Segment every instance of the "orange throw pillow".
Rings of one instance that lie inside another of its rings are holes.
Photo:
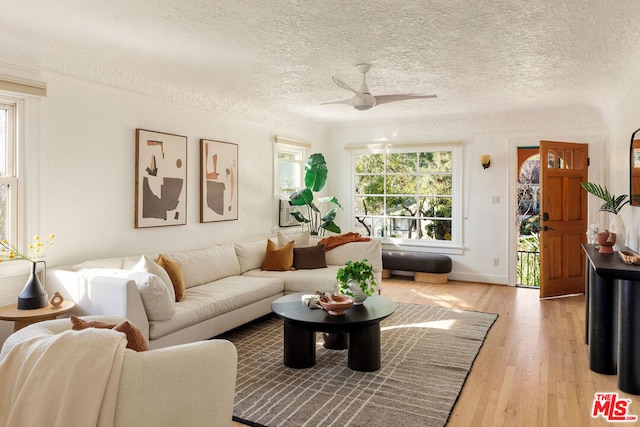
[[[161,254],[160,254],[156,262],[159,265],[165,269],[171,280],[176,295],[175,300],[177,302],[183,301],[185,290],[185,284],[182,266],[178,263]]]
[[[267,241],[267,246],[265,256],[261,270],[274,271],[281,271],[294,270],[293,266],[293,250],[295,242],[294,240],[279,248],[277,246],[274,242],[269,239]]]
[[[110,329],[124,333],[127,339],[127,348],[131,349],[138,352],[148,351],[149,347],[145,339],[140,330],[133,325],[128,321],[124,321],[118,324],[111,324],[99,321],[86,321],[74,315],[71,315],[72,330],[81,330],[89,328]]]

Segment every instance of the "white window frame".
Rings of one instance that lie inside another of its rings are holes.
[[[351,167],[349,192],[350,196],[350,219],[355,225],[355,159],[358,154],[400,153],[405,152],[451,151],[453,156],[452,169],[452,222],[452,240],[424,240],[388,237],[379,237],[385,248],[404,248],[417,251],[446,253],[451,254],[462,254],[463,248],[462,232],[463,214],[463,198],[462,193],[463,171],[463,151],[461,142],[453,143],[423,143],[372,145],[362,145],[346,146],[351,152]]]
[[[18,101],[6,96],[0,95],[0,108],[7,110],[7,127],[6,165],[5,176],[0,176],[0,185],[7,185],[7,225],[7,236],[4,237],[11,242],[18,242],[20,221],[19,216],[21,209],[19,209],[20,192],[21,190],[18,177],[18,154],[19,114],[20,106]]]
[[[274,172],[274,193],[277,199],[288,200],[288,194],[286,198],[282,193],[281,195],[280,170],[280,154],[282,153],[298,155],[300,160],[298,162],[300,165],[300,187],[294,191],[300,191],[304,185],[304,179],[305,173],[304,166],[307,161],[308,152],[311,147],[311,144],[301,141],[276,136],[275,139]]]

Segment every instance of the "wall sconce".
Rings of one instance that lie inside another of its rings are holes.
[[[486,169],[490,167],[491,162],[490,155],[485,154],[480,156],[481,163],[484,169]]]

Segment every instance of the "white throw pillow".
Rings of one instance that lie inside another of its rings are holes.
[[[149,256],[143,255],[135,266],[130,270],[135,271],[142,271],[154,274],[158,276],[162,280],[166,286],[173,301],[175,301],[175,290],[172,283],[171,279],[166,270],[155,262]]]
[[[154,274],[143,271],[134,271],[118,269],[100,268],[81,269],[79,272],[85,279],[89,281],[96,277],[113,277],[122,279],[135,281],[137,287],[140,293],[145,311],[149,320],[167,320],[173,317],[175,313],[175,297],[171,298],[168,287],[160,277]]]
[[[204,250],[184,252],[165,254],[172,260],[179,263],[182,267],[185,283],[185,288],[189,288],[195,286],[212,282],[225,277],[240,275],[241,271],[240,267],[233,243],[223,243]]]
[[[281,247],[293,240],[295,242],[294,245],[296,247],[306,247],[311,246],[309,242],[310,238],[309,232],[305,232],[294,234],[285,234],[279,231],[278,231],[277,235],[278,241],[278,246]]]
[[[241,270],[242,273],[250,270],[262,268],[261,267],[264,261],[266,250],[266,239],[257,241],[241,243],[235,243],[235,249]]]

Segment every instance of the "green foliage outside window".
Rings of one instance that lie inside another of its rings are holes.
[[[355,218],[363,235],[380,236],[427,240],[451,240],[452,226],[453,172],[453,153],[449,151],[434,151],[432,152],[417,152],[362,154],[355,154],[355,179],[354,200],[356,213]]]

